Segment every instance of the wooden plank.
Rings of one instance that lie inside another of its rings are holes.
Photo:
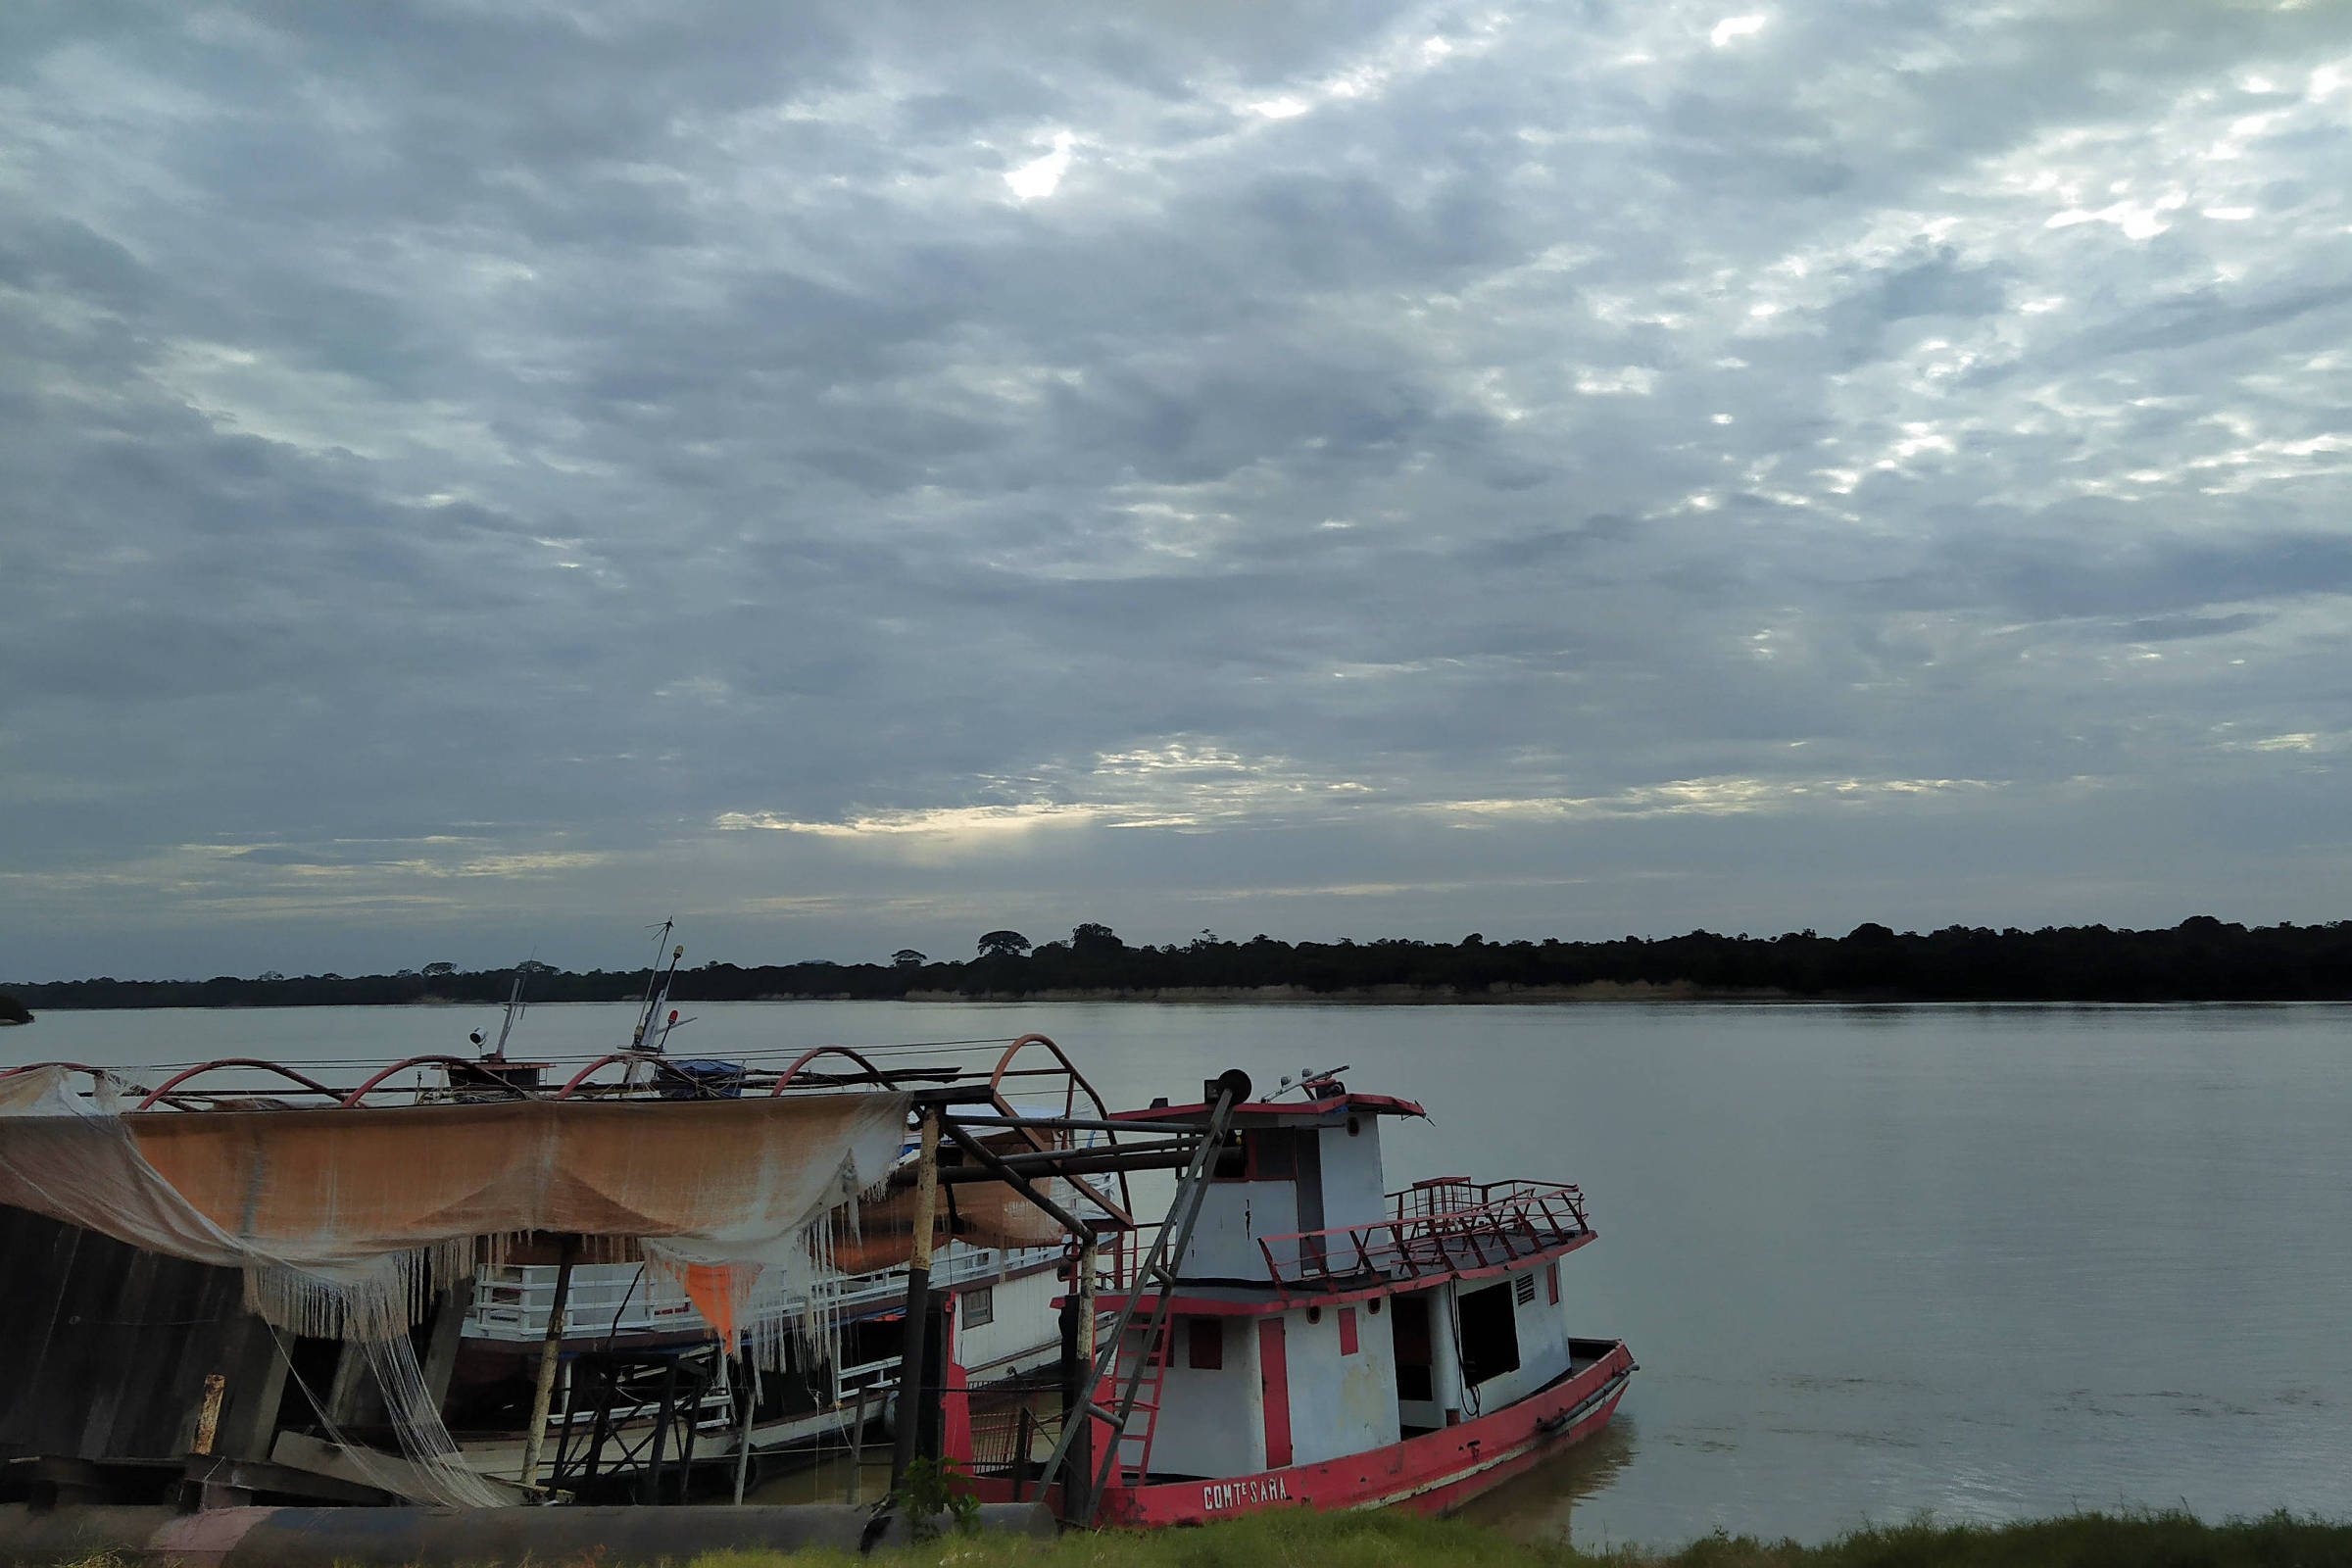
[[[289,1368],[268,1324],[248,1312],[241,1317],[242,1331],[233,1341],[224,1371],[228,1383],[216,1451],[233,1457],[262,1459],[270,1451]]]
[[[473,1300],[474,1275],[468,1274],[451,1284],[438,1296],[426,1353],[420,1368],[426,1388],[437,1408],[445,1409],[462,1339],[463,1327]]]
[[[338,1429],[357,1424],[362,1403],[370,1390],[372,1382],[365,1348],[357,1342],[344,1341],[338,1349],[334,1373],[325,1397],[325,1419]]]
[[[226,1495],[242,1494],[248,1501],[253,1493],[268,1493],[311,1498],[325,1502],[380,1506],[388,1495],[382,1489],[272,1461],[218,1456],[190,1456],[186,1461],[186,1479],[205,1498],[204,1506],[236,1505],[212,1500]]]
[[[97,1316],[80,1326],[106,1354],[99,1374],[83,1384],[81,1417],[74,1452],[93,1458],[109,1454],[118,1407],[122,1404],[129,1375],[141,1355],[144,1326],[153,1315],[159,1257],[148,1251],[131,1250],[119,1287]]]
[[[35,1451],[86,1457],[83,1433],[91,1389],[110,1382],[120,1369],[119,1348],[108,1330],[114,1307],[134,1256],[134,1250],[94,1233],[84,1239],[60,1292],[61,1315],[45,1374],[36,1392],[42,1405],[32,1420]]]
[[[165,1343],[168,1358],[154,1384],[154,1393],[139,1439],[142,1446],[161,1441],[167,1453],[183,1454],[191,1450],[208,1375],[227,1373],[229,1348],[239,1340],[243,1288],[241,1276],[233,1270],[202,1268],[190,1276],[184,1326]]]
[[[304,1433],[288,1431],[278,1434],[270,1455],[274,1463],[351,1484],[389,1490],[414,1502],[437,1503],[438,1487],[423,1478],[416,1465],[403,1456],[371,1448],[353,1450]],[[522,1506],[535,1494],[512,1481],[483,1475],[481,1479],[501,1496],[500,1506]]]
[[[0,1207],[0,1243],[20,1264],[0,1276],[0,1335],[17,1349],[17,1371],[4,1415],[0,1415],[0,1442],[32,1452],[48,1446],[36,1441],[38,1419],[43,1409],[42,1393],[55,1336],[65,1311],[63,1287],[86,1232],[24,1210]]]

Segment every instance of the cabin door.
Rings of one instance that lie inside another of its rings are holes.
[[[1444,1421],[1436,1402],[1431,1306],[1434,1292],[1423,1292],[1390,1298],[1396,1387],[1401,1426],[1415,1431],[1436,1429]]]
[[[1287,1358],[1284,1321],[1278,1316],[1259,1320],[1259,1355],[1267,1469],[1285,1468],[1294,1462],[1287,1370]]]

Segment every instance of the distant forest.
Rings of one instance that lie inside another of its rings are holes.
[[[1407,1002],[1615,998],[1889,1001],[2159,1002],[2352,1000],[2352,921],[2253,928],[2199,915],[2167,930],[1950,928],[1919,935],[1869,922],[1838,938],[1803,931],[1765,939],[1699,932],[1660,939],[1489,942],[1476,933],[1452,944],[1395,939],[1290,944],[1265,935],[1233,942],[1206,932],[1186,945],[1130,946],[1103,924],[1079,925],[1068,938],[1034,945],[1014,930],[987,932],[974,958],[944,961],[909,948],[879,963],[804,962],[751,967],[715,962],[677,971],[671,997],[677,1003],[786,999],[1343,999]],[[16,998],[32,1009],[492,1003],[505,1000],[516,970],[465,971],[437,962],[392,975],[224,976],[203,981],[90,980],[12,986]],[[530,1002],[619,1002],[643,995],[647,971],[574,973],[533,962],[526,993]]]

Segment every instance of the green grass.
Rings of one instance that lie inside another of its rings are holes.
[[[1052,1542],[989,1536],[954,1537],[863,1560],[906,1568],[2325,1568],[2352,1564],[2352,1526],[2276,1515],[2209,1525],[2183,1513],[2084,1514],[1998,1527],[1941,1525],[1931,1521],[1862,1530],[1817,1547],[1715,1535],[1664,1555],[1629,1547],[1595,1556],[1562,1545],[1522,1543],[1483,1526],[1392,1513],[1317,1514],[1301,1510],[1266,1513],[1201,1527],[1147,1533],[1069,1534]],[[696,1557],[689,1568],[846,1568],[862,1560],[837,1554],[721,1553]]]

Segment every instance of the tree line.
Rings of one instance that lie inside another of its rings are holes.
[[[881,963],[708,964],[676,973],[672,1002],[934,997],[1034,998],[1072,993],[1236,995],[1262,992],[1380,999],[1493,999],[1576,992],[1862,1001],[2178,1002],[2352,1000],[2352,921],[2254,928],[2198,915],[2171,928],[2046,927],[2033,931],[1955,926],[1921,934],[1868,922],[1838,938],[1806,930],[1768,938],[1708,933],[1596,942],[1489,941],[1476,932],[1453,944],[1402,939],[1290,943],[1262,934],[1237,942],[1204,931],[1187,944],[1130,945],[1102,923],[1081,924],[1066,938],[1036,944],[1009,928],[984,934],[971,959],[941,959],[905,948]],[[87,980],[13,986],[30,1008],[363,1004],[503,1002],[516,970],[465,971],[439,963],[388,975],[223,976],[202,981]],[[643,995],[647,970],[571,972],[534,962],[525,993],[531,1002],[619,1002]]]

